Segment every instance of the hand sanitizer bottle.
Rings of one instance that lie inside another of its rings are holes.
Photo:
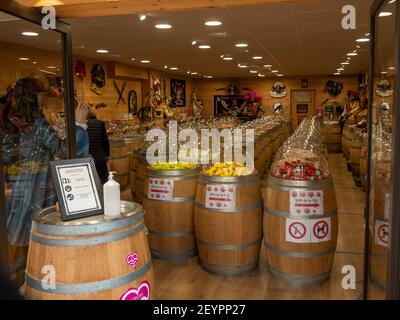
[[[108,182],[104,184],[103,188],[104,200],[104,215],[108,217],[114,217],[119,216],[121,212],[120,195],[120,184],[113,179],[116,172],[109,172]]]

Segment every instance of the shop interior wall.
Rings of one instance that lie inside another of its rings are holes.
[[[9,86],[13,85],[19,79],[23,77],[33,76],[40,79],[44,84],[48,83],[47,77],[52,75],[38,71],[39,69],[51,72],[52,70],[46,67],[51,66],[62,67],[62,58],[61,53],[49,51],[31,47],[4,42],[0,42],[0,95],[4,94]],[[104,108],[95,109],[97,116],[102,119],[107,120],[115,119],[128,112],[128,105],[121,102],[117,104],[119,94],[115,88],[113,83],[114,77],[109,74],[108,66],[107,62],[90,58],[73,56],[73,66],[79,58],[85,63],[86,71],[86,75],[83,80],[74,75],[74,85],[78,98],[86,103],[98,104],[103,103],[108,105]],[[121,90],[122,83],[126,82],[126,86],[123,94],[126,102],[128,103],[128,94],[130,90],[136,90],[139,110],[146,100],[142,93],[144,86],[151,88],[151,82],[130,77],[116,77],[116,82]],[[191,100],[191,96],[194,86],[193,80],[183,77],[177,77],[164,72],[151,70],[142,68],[149,74],[154,73],[167,81],[167,96],[170,95],[170,78],[186,80],[186,107],[173,108],[175,113],[182,113],[190,110]],[[91,72],[93,65],[98,63],[102,64],[106,75],[106,85],[102,95],[98,95],[90,90],[91,80]],[[51,113],[63,112],[64,106],[62,98],[47,98],[46,108],[44,110],[45,115],[49,120]],[[20,57],[29,57],[30,61],[21,61],[17,59]],[[150,91],[145,88],[144,92]],[[38,63],[33,64],[34,60]]]
[[[224,95],[224,91],[219,91],[219,89],[228,87],[232,83],[237,83],[243,95],[248,92],[242,89],[248,88],[254,90],[263,97],[263,103],[267,114],[272,114],[272,105],[280,101],[284,106],[284,111],[287,116],[290,116],[291,90],[298,89],[302,89],[302,79],[308,79],[309,83],[308,88],[316,90],[316,107],[322,104],[328,97],[332,103],[333,99],[325,90],[327,81],[332,79],[343,83],[344,87],[341,94],[334,99],[341,105],[347,105],[347,93],[349,90],[358,91],[358,75],[352,75],[350,76],[324,76],[279,78],[249,79],[208,79],[195,81],[195,87],[197,90],[197,98],[203,101],[204,107],[203,115],[206,117],[212,117],[214,112],[213,109],[215,95]],[[272,98],[270,94],[273,85],[276,81],[280,81],[284,82],[288,92],[285,98]]]

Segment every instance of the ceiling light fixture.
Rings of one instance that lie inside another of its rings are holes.
[[[135,58],[131,58],[131,61],[135,61]]]
[[[252,59],[255,60],[260,60],[264,58],[261,56],[253,56]]]
[[[395,67],[390,67],[387,69],[391,70],[395,70]]]
[[[33,61],[33,64],[37,64],[37,61]]]
[[[192,71],[187,71],[187,74],[190,74],[191,72]]]
[[[271,68],[273,66],[269,64],[267,64],[263,66],[266,68]]]
[[[392,4],[392,3],[396,2],[396,0],[392,0],[388,2],[390,3],[388,4]]]
[[[144,14],[140,14],[139,17],[140,21],[142,21],[146,20],[147,16]]]
[[[381,74],[388,74],[388,72],[386,71],[382,71]]]
[[[57,69],[57,67],[55,66],[47,66],[48,69]]]
[[[99,49],[95,51],[98,53],[109,53],[109,51],[105,49]]]
[[[27,61],[31,59],[24,57],[19,57],[21,58],[17,58],[22,61]]]
[[[267,75],[263,74],[260,74],[259,72],[258,76],[261,77],[265,77]]]
[[[226,61],[232,61],[233,59],[233,57],[229,56],[224,56],[222,59]]]
[[[192,72],[189,74],[194,75],[198,75],[198,73],[196,72]]]
[[[379,17],[387,17],[392,15],[392,12],[380,12],[379,15]]]
[[[356,52],[350,52],[352,53],[347,53],[347,56],[358,56],[358,53]]]
[[[199,45],[198,48],[201,49],[209,49],[212,47],[209,45]]]
[[[154,28],[161,29],[170,29],[173,27],[169,24],[158,24],[154,26],[156,27]]]
[[[164,69],[167,69],[169,67],[166,65],[164,65]]]
[[[278,77],[283,77],[285,75],[283,74],[277,74]]]
[[[258,71],[256,70],[250,70],[250,73],[258,73]]]
[[[238,43],[234,45],[236,46],[235,47],[241,48],[248,47],[248,44],[246,43]]]
[[[150,63],[150,60],[140,60],[141,63]]]
[[[350,62],[342,62],[341,65],[350,65]]]
[[[241,68],[246,68],[249,67],[245,64],[238,64],[238,67]]]
[[[273,70],[270,72],[275,73],[279,73],[279,71],[277,70]]]
[[[368,38],[360,38],[355,41],[359,43],[369,42],[371,40]]]
[[[192,41],[192,45],[196,45],[197,43],[197,41]]]
[[[176,67],[170,67],[170,70],[178,70],[178,68]]]
[[[344,71],[346,69],[342,68],[338,68],[337,71]]]
[[[211,79],[212,78],[214,77],[212,76],[207,76],[207,78]]]
[[[22,35],[26,36],[35,37],[33,36],[37,36],[40,34],[36,32],[25,31],[27,32],[22,32]]]
[[[206,21],[205,24],[207,26],[218,26],[222,25],[222,22],[217,20],[209,20],[211,21]]]
[[[335,75],[340,75],[341,73],[340,72],[336,72],[336,73],[333,74]]]

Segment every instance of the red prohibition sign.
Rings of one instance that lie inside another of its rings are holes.
[[[321,239],[325,238],[328,234],[329,230],[329,226],[327,222],[323,220],[321,220],[314,224],[313,229],[313,233],[316,238]]]
[[[378,236],[381,242],[388,244],[388,224],[382,224],[378,229]]]
[[[295,239],[299,240],[305,237],[306,233],[306,227],[303,223],[299,222],[293,222],[289,227],[289,234]]]

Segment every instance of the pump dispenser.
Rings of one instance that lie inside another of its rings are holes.
[[[121,212],[120,195],[120,184],[114,180],[114,174],[117,172],[109,172],[108,182],[104,184],[103,188],[104,200],[104,215],[110,217],[119,216]]]

